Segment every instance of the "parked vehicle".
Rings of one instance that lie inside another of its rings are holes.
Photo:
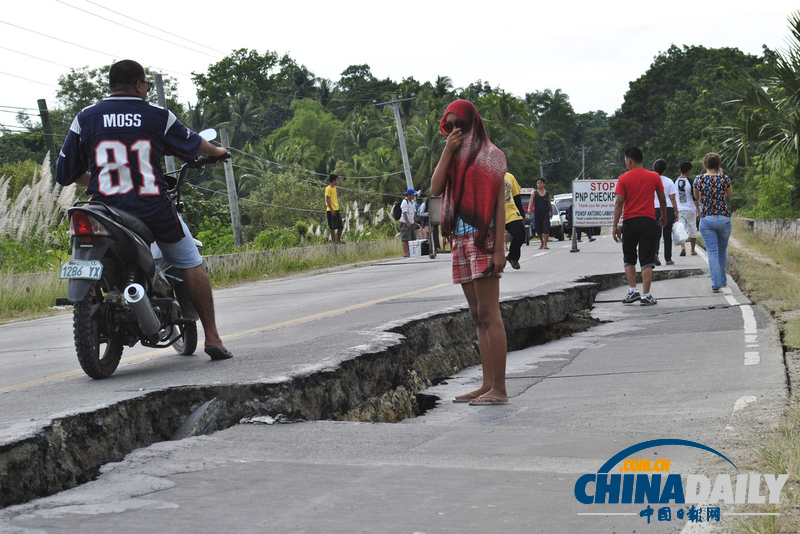
[[[572,201],[572,194],[561,194],[559,195],[555,195],[553,199],[558,208],[564,227],[565,234],[568,238],[572,238],[572,220],[567,215],[567,211]],[[602,227],[599,226],[591,228],[592,233],[595,237],[601,233]]]
[[[526,245],[528,245],[535,232],[535,223],[532,212],[528,213],[528,207],[531,196],[535,190],[534,188],[521,188],[520,193],[521,202],[525,211],[524,218],[524,223],[526,227]],[[565,238],[564,228],[561,216],[554,201],[552,204],[552,215],[550,221],[550,237],[562,242]]]
[[[553,200],[557,207],[561,218],[564,229],[564,232],[567,237],[571,238],[572,234],[572,227],[571,220],[567,217],[567,212],[572,200],[572,194],[561,194],[554,196]]]
[[[125,345],[132,347],[138,342],[147,347],[162,348],[172,346],[181,356],[194,354],[198,342],[197,321],[199,317],[189,298],[180,270],[170,265],[161,257],[152,232],[141,220],[123,211],[98,202],[77,202],[68,211],[72,241],[72,257],[61,265],[60,278],[68,280],[68,299],[57,299],[57,303],[74,305],[73,318],[74,341],[78,359],[83,371],[93,379],[111,377],[119,363]],[[180,167],[172,176],[177,175],[174,188],[169,191],[179,213],[184,208],[180,200],[180,188],[190,169],[201,169],[204,165],[230,158],[228,154],[220,158],[201,157]],[[198,249],[203,245],[197,240]]]

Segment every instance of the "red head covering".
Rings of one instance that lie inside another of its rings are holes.
[[[463,128],[463,141],[452,157],[448,170],[448,178],[443,195],[442,204],[442,230],[444,235],[452,235],[458,217],[478,230],[476,244],[479,249],[488,253],[494,252],[486,248],[486,241],[495,211],[497,196],[507,168],[505,155],[489,140],[482,120],[473,104],[465,100],[456,100],[447,107],[439,129],[447,136],[444,126],[449,113],[455,114]],[[503,225],[505,220],[494,222]]]

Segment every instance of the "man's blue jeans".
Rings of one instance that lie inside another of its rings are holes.
[[[720,288],[727,283],[727,277],[726,273],[727,263],[727,246],[731,234],[732,228],[731,218],[720,215],[711,215],[702,218],[700,222],[700,231],[704,241],[706,248],[712,284],[712,289]]]

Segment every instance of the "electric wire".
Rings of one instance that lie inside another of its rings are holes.
[[[1,71],[0,70],[0,74],[20,79],[34,83],[50,87],[57,88],[58,86],[42,82],[17,75]]]
[[[197,50],[178,43],[173,42],[157,36],[150,34],[141,31],[113,20],[73,5],[67,3],[62,0],[56,0],[57,2],[82,12],[96,17],[111,23],[158,40],[165,42],[171,45],[180,47],[212,58],[221,59],[220,57]]]
[[[124,55],[114,55],[81,45],[43,33],[33,30],[14,24],[1,20],[0,19],[0,24],[4,24],[16,28],[67,44],[73,46],[87,50],[101,55],[107,57],[124,57]],[[151,68],[165,72],[174,72],[159,67],[149,66]],[[176,72],[174,73],[176,74],[189,77],[189,74]],[[8,74],[11,76],[20,77],[18,76]]]
[[[134,18],[99,4],[91,0],[85,0],[89,3],[106,10],[123,17],[143,25],[162,32],[171,35],[175,35],[170,32]],[[225,54],[225,52],[218,50],[201,43],[188,39],[184,37],[178,36],[183,40],[203,47],[223,55]]]
[[[0,48],[15,53],[22,55],[41,61],[53,64],[59,66],[67,68],[72,68],[72,67],[46,59],[35,56],[16,50],[0,45]]]

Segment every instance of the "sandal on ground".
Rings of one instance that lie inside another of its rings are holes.
[[[487,395],[483,395],[468,403],[471,406],[488,406],[503,405],[507,405],[510,403],[507,401],[502,401],[496,397]]]
[[[480,395],[471,392],[466,394],[456,397],[451,401],[454,403],[468,403],[480,397]]]
[[[212,360],[223,360],[232,358],[233,354],[224,347],[212,346],[207,346],[204,348],[204,352],[211,357]]]

